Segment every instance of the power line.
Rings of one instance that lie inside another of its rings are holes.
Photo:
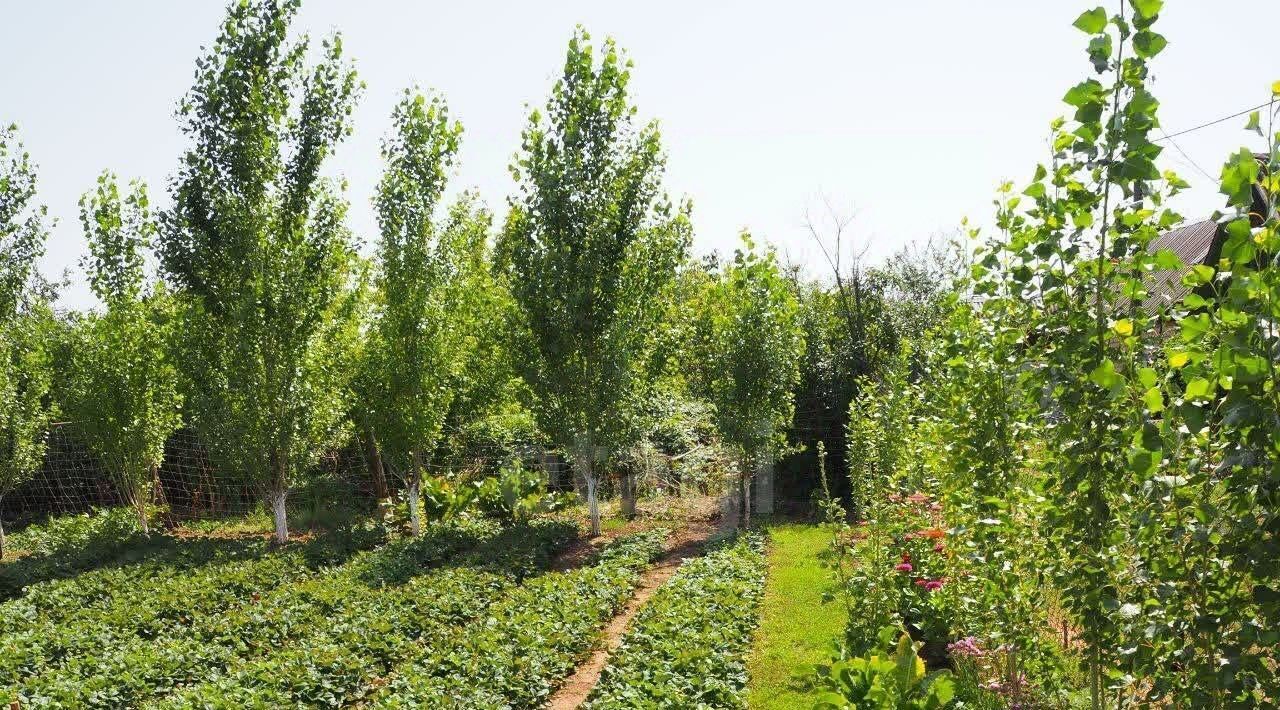
[[[1214,180],[1213,176],[1198,165],[1195,160],[1190,157],[1172,137],[1167,134],[1161,129],[1163,139],[1168,139],[1173,146],[1189,163],[1192,167],[1211,181]]]
[[[1273,105],[1274,100],[1243,110],[1181,131],[1170,134],[1166,134],[1152,142],[1156,142],[1167,139],[1171,140],[1176,137],[1235,118],[1243,116],[1257,110]]]

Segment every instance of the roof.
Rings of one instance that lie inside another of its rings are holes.
[[[1149,245],[1149,251],[1153,253],[1167,249],[1177,254],[1183,265],[1183,269],[1155,271],[1146,278],[1148,294],[1144,304],[1149,312],[1158,312],[1180,301],[1193,289],[1182,282],[1182,276],[1194,266],[1215,262],[1220,251],[1219,224],[1212,219],[1188,224],[1161,235]]]

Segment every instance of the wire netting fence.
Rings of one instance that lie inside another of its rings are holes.
[[[45,460],[33,477],[0,500],[0,513],[6,520],[20,522],[54,514],[77,513],[96,508],[128,504],[113,479],[80,438],[75,422],[53,424],[49,432]],[[170,521],[226,517],[249,514],[264,508],[264,491],[242,473],[220,467],[194,431],[182,428],[166,442],[164,459],[152,481],[153,499]],[[309,474],[290,490],[291,505],[334,505],[375,507],[377,499],[395,495],[403,488],[405,468],[385,459],[358,434],[345,445],[323,454]],[[464,432],[448,432],[439,450],[425,464],[427,474],[464,482],[496,474],[504,466],[515,464],[540,473],[549,491],[585,493],[585,485],[563,454],[539,441],[501,442],[474,439]],[[669,454],[649,449],[620,461],[617,468],[632,473],[640,493],[714,488],[705,471],[723,469],[724,463],[715,455],[698,450]],[[616,494],[617,481],[604,480],[602,494]]]

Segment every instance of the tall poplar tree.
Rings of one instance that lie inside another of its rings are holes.
[[[519,328],[527,337],[521,357],[525,378],[535,396],[539,425],[567,450],[586,483],[593,531],[599,533],[598,468],[628,430],[636,383],[646,345],[646,332],[661,313],[656,295],[674,279],[675,270],[688,248],[690,229],[686,208],[674,210],[660,189],[665,160],[656,123],[636,129],[628,92],[631,63],[620,55],[613,41],[606,40],[597,56],[585,31],[579,29],[569,43],[562,79],[556,82],[545,110],[532,112],[512,173],[520,184],[506,223],[502,252],[510,267],[510,285],[518,308]]]
[[[353,286],[359,267],[352,236],[344,224],[347,206],[340,187],[319,176],[324,161],[350,129],[350,117],[360,86],[336,35],[321,43],[318,64],[306,66],[307,37],[291,42],[287,33],[300,5],[297,0],[256,0],[232,3],[216,42],[197,62],[195,84],[179,108],[184,132],[191,141],[173,185],[173,209],[164,216],[159,249],[164,270],[186,304],[183,329],[190,419],[216,458],[263,488],[273,510],[276,542],[287,541],[285,502],[291,482],[309,469],[324,448],[334,442],[346,405],[360,298]]]
[[[780,272],[773,249],[759,254],[750,236],[743,234],[743,245],[712,287],[704,309],[707,365],[702,390],[715,407],[714,417],[722,438],[739,454],[739,487],[744,525],[750,524],[752,474],[765,459],[776,455],[785,443],[785,433],[794,413],[794,390],[799,380],[804,341],[799,321],[799,308],[786,277]]]
[[[35,262],[43,253],[48,234],[45,208],[34,203],[37,185],[35,168],[16,136],[16,125],[0,130],[0,500],[30,478],[42,463],[51,408],[47,396],[51,379],[50,362],[45,343],[50,318],[47,305],[39,292],[31,288],[35,273]],[[0,519],[0,559],[5,549],[3,523]]]
[[[471,308],[477,276],[484,267],[484,246],[491,226],[491,215],[466,194],[453,206],[443,224],[437,224],[435,215],[460,143],[461,125],[450,121],[445,101],[408,90],[393,112],[394,133],[383,143],[383,157],[387,164],[375,201],[381,235],[378,257],[381,302],[372,339],[375,378],[374,419],[386,462],[405,474],[407,500],[413,534],[420,533],[418,498],[423,471],[436,444],[455,394],[455,384],[473,349]]]
[[[153,485],[164,456],[165,441],[181,424],[177,376],[168,352],[168,340],[173,323],[172,300],[161,288],[147,289],[143,259],[156,231],[145,186],[135,182],[123,200],[115,177],[108,172],[99,178],[97,189],[81,198],[81,220],[90,246],[86,264],[91,288],[106,308],[104,313],[92,315],[76,330],[65,397],[66,414],[76,422],[91,451],[100,459],[128,503],[135,509],[142,531],[149,532],[147,509],[154,496]]]

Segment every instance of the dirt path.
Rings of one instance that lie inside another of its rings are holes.
[[[549,710],[573,710],[583,703],[597,683],[611,653],[620,645],[621,639],[634,617],[659,587],[674,575],[678,568],[686,559],[699,555],[706,543],[719,529],[715,522],[696,521],[675,532],[668,541],[666,551],[641,577],[631,599],[620,613],[604,628],[600,642],[589,658],[578,666],[549,700],[545,707]]]

